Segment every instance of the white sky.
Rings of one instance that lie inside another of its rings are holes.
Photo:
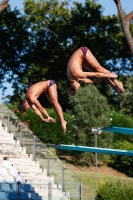
[[[97,0],[97,3],[101,4],[103,6],[104,10],[103,14],[106,15],[110,15],[117,14],[117,10],[116,6],[114,2],[114,0]],[[133,0],[121,0],[122,9],[127,13],[131,12],[132,10],[133,12]],[[21,10],[22,8],[23,10],[23,2],[25,1],[21,0],[9,0],[9,4],[11,5],[11,9],[14,10],[15,6],[16,7]],[[5,83],[5,86],[8,87],[8,88],[5,93],[4,96],[7,96],[9,94],[11,95],[13,91],[9,83]],[[76,1],[74,2],[80,2],[82,3],[86,1],[84,0],[74,0],[70,2]],[[3,101],[1,100],[3,96],[2,97],[2,92],[0,89],[0,101]]]

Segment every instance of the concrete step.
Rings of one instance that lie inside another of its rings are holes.
[[[30,155],[32,158],[32,155],[19,153],[10,153],[6,152],[8,153],[4,152],[5,153],[0,152],[0,159],[2,160],[7,159],[12,157],[16,158],[20,157],[18,158],[22,157],[20,158],[28,158]]]
[[[14,145],[9,145],[11,144],[7,145],[2,145],[1,143],[0,148],[2,150],[9,150],[13,149],[13,150],[26,152],[26,148],[24,148],[20,146]]]
[[[38,173],[34,172],[21,172],[21,175],[25,177],[30,177],[35,178],[35,176],[37,180],[40,180],[41,177],[42,179],[46,177],[47,177],[47,172],[45,168],[42,172],[36,172]]]
[[[5,144],[10,144],[15,145],[16,141],[14,140],[0,140],[0,145],[4,143]]]
[[[8,149],[10,150],[6,149],[4,149],[0,150],[0,152],[1,156],[3,154],[10,154],[8,153],[13,154],[15,154],[21,156],[22,154],[22,158],[24,154],[25,155],[29,155],[25,153],[25,151],[18,150],[18,152],[16,153],[17,150],[12,150]],[[28,156],[24,156],[26,157]]]
[[[35,161],[27,160],[25,160],[25,162],[23,157],[22,159],[24,160],[21,161],[17,160],[19,158],[16,158],[16,160],[11,160],[10,157],[8,160],[12,161],[14,164],[15,165],[20,166],[18,165],[23,165],[23,164],[28,167],[30,166],[35,167],[36,167],[40,168],[40,164],[39,163]]]
[[[19,172],[22,173],[20,172],[24,173],[23,172],[31,173],[29,172],[36,173],[41,173],[42,171],[42,169],[34,169],[33,167],[29,168],[30,167],[27,168],[23,166],[19,167],[16,167]],[[14,164],[13,166],[15,167]]]
[[[13,144],[6,144],[4,143],[0,144],[0,147],[3,148],[7,147],[8,148],[9,147],[10,148],[19,146],[17,147],[21,147],[20,142],[18,140],[14,140],[17,141]],[[23,149],[26,149],[26,147],[23,147]]]
[[[4,134],[0,134],[0,140],[14,140],[14,137],[12,133],[8,133]]]
[[[11,157],[7,159],[15,163],[25,163],[25,164],[30,162],[31,164],[31,162],[36,163],[35,161],[33,161],[31,157],[23,158],[19,157],[15,158],[13,157]],[[38,163],[39,162],[37,162],[37,163]]]
[[[47,176],[43,177],[43,175],[41,179],[40,177],[35,179],[34,177],[28,177],[27,175],[27,181],[30,182],[40,185],[51,182],[52,183],[54,184],[54,177],[50,176],[52,177]]]

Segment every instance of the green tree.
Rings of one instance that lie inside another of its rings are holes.
[[[1,79],[1,84],[2,86],[5,80],[12,83],[14,89],[14,94],[10,101],[18,101],[23,96],[30,85],[42,80],[51,79],[55,79],[58,86],[59,99],[64,109],[68,108],[68,97],[65,88],[67,80],[66,71],[66,65],[71,55],[79,46],[84,45],[88,46],[92,52],[96,57],[103,67],[116,72],[123,81],[125,86],[127,79],[124,79],[125,74],[132,71],[132,62],[133,60],[122,32],[118,16],[102,16],[102,6],[91,0],[88,0],[82,3],[75,2],[72,8],[69,7],[69,1],[59,2],[61,1],[28,0],[24,0],[24,13],[22,14],[17,10],[11,11],[10,8],[6,10],[0,15],[1,19],[1,53],[1,71],[0,75]],[[118,97],[110,88],[107,84],[103,83],[97,87],[101,93],[107,97],[110,104],[118,110],[120,107],[121,97]],[[47,102],[45,96],[41,95],[40,100],[42,102]],[[132,113],[131,109],[128,113]]]
[[[128,115],[124,114],[120,112],[119,113],[114,111],[112,111],[111,114],[112,121],[111,125],[114,126],[123,127],[132,128],[133,126],[133,117],[131,117]],[[124,134],[114,133],[113,143],[119,142],[119,141],[123,142],[121,141],[126,141],[132,143],[133,141],[133,135],[129,134]],[[113,147],[114,149],[114,146]]]
[[[64,144],[68,144],[73,142],[73,137],[69,130],[69,122],[71,119],[69,115],[70,114],[64,113],[64,116],[66,120],[68,123],[67,129],[68,131],[64,133],[62,130],[61,125],[56,113],[55,113],[54,109],[50,108],[47,109],[48,113],[53,117],[56,119],[56,123],[46,123],[41,120],[35,113],[32,109],[30,109],[25,113],[27,114],[22,114],[22,113],[17,111],[15,103],[14,105],[8,104],[8,107],[15,112],[15,113],[19,118],[22,122],[28,122],[29,120],[29,127],[31,131],[33,131],[34,134],[37,135],[42,142],[52,144],[59,144],[63,143]]]
[[[94,146],[94,141],[93,143],[91,139],[92,137],[91,131],[92,127],[104,127],[109,126],[110,122],[110,120],[109,116],[110,110],[106,98],[100,94],[96,87],[92,85],[88,85],[79,90],[75,96],[70,96],[69,98],[69,102],[71,106],[71,110],[68,111],[72,116],[74,118],[74,122],[72,122],[71,127],[71,131],[75,136],[75,144],[91,146]]]
[[[128,46],[125,39],[121,29],[119,20],[117,16],[102,16],[102,12],[101,5],[96,4],[96,2],[85,1],[85,5],[83,4],[76,3],[76,8],[72,12],[73,17],[73,21],[72,28],[73,26],[73,44],[79,46],[83,43],[88,46],[93,53],[96,57],[102,66],[110,70],[110,71],[114,71],[119,75],[119,79],[122,80],[124,85],[126,84],[128,80],[124,78],[123,73],[126,74],[130,71],[132,75],[133,63],[133,58],[129,50],[128,51]],[[110,90],[109,85],[102,83],[99,87],[100,92],[107,97],[110,104],[112,104],[114,108],[118,110],[121,108],[119,107],[122,97],[120,97]],[[126,56],[124,54],[126,50]],[[132,112],[130,109],[130,115]],[[67,30],[71,30],[70,28]]]
[[[125,199],[123,200],[128,200],[132,199],[133,193],[133,191],[132,186],[127,185],[129,184],[122,183],[119,181],[115,183],[113,182],[107,182],[101,181],[99,187],[98,185],[97,190],[95,200],[120,200]]]
[[[71,115],[74,120],[74,122],[72,119],[72,123],[70,122],[69,121],[71,128],[71,133],[73,134],[74,138],[74,144],[82,146],[94,146],[94,135],[91,131],[92,127],[105,127],[110,125],[110,120],[109,116],[110,114],[110,110],[106,98],[100,94],[96,87],[92,85],[90,87],[90,85],[84,87],[78,91],[76,95],[74,96],[69,97],[70,104],[72,109],[68,111]],[[98,147],[111,147],[113,138],[113,133],[107,134],[109,133],[103,132],[102,134],[98,136]],[[92,154],[84,154],[77,152],[71,154],[76,156],[76,161],[81,163],[88,164],[88,161],[87,156],[92,157]]]
[[[124,76],[125,81],[126,80],[125,82],[125,86],[124,84],[125,87],[125,91],[121,99],[120,106],[120,108],[121,112],[125,114],[133,117],[133,102],[132,104],[133,100],[133,76],[131,75],[126,75],[128,76]],[[132,126],[133,128],[133,123]]]
[[[40,80],[51,79],[51,77],[57,81],[59,91],[59,96],[62,102],[63,108],[68,106],[67,102],[68,98],[64,89],[67,81],[66,72],[66,66],[69,59],[71,55],[79,46],[84,45],[88,46],[99,61],[104,67],[116,72],[117,73],[122,75],[125,69],[127,70],[125,65],[126,59],[130,61],[131,57],[128,50],[127,45],[123,45],[124,36],[121,31],[120,24],[117,16],[102,16],[102,7],[95,2],[90,0],[83,3],[75,3],[73,9],[68,6],[68,1],[63,2],[55,1],[47,1],[41,0],[37,1],[33,0],[25,0],[24,7],[25,15],[24,13],[25,22],[29,28],[29,29],[32,34],[30,41],[30,46],[32,50],[30,53],[31,64],[29,68],[26,66],[27,71],[26,76],[21,79],[21,83],[24,87],[33,83],[40,81]],[[108,96],[109,102],[113,104],[118,103],[117,98],[111,90],[107,84],[102,84],[99,88],[102,94]],[[118,66],[118,62],[121,64]]]
[[[21,94],[22,85],[21,82],[23,78],[27,72],[27,68],[26,68],[29,64],[29,48],[30,50],[29,43],[30,33],[28,30],[27,24],[23,18],[23,17],[19,10],[17,10],[11,11],[10,6],[1,14],[0,15],[0,49],[1,47],[0,55],[0,84],[5,91],[6,87],[4,85],[5,81],[11,83],[13,88],[16,88],[16,94]]]
[[[133,177],[133,157],[131,156],[127,156],[115,155],[111,155],[111,157],[110,161],[108,165],[112,167],[120,172],[124,173],[129,176],[132,177]],[[118,141],[113,144],[115,145],[113,145],[115,149],[129,150],[133,150],[133,145],[132,143],[125,140],[121,141]]]

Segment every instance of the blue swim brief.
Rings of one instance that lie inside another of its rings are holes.
[[[50,82],[48,88],[57,83],[53,80],[50,80]]]

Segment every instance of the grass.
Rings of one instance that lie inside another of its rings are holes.
[[[95,173],[79,171],[75,171],[74,173],[78,176],[82,183],[82,196],[83,200],[94,200],[96,195],[96,188],[97,188],[101,181],[106,182],[106,181],[117,182],[118,180],[123,183],[123,182],[127,184],[133,185],[133,180],[132,178],[124,177],[120,177],[104,174]]]
[[[106,172],[98,173],[93,172],[85,171],[79,168],[76,168],[69,163],[64,162],[67,167],[79,178],[82,183],[82,200],[95,200],[96,192],[97,187],[99,186],[101,181],[103,182],[107,182],[109,181],[113,183],[120,181],[121,183],[126,184],[132,186],[133,184],[133,178],[130,178],[123,175],[123,176],[118,173],[118,175],[115,175],[107,174],[107,166],[106,168]],[[108,172],[112,171],[112,169],[108,168]]]

